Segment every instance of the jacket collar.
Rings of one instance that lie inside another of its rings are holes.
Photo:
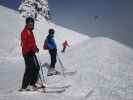
[[[32,32],[32,29],[29,29],[27,25],[26,24],[24,29],[29,31]]]

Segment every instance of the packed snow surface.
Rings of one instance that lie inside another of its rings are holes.
[[[37,55],[39,61],[42,66],[45,63],[50,63],[49,55],[48,52],[43,50],[42,48],[44,40],[48,32],[47,32],[49,28],[54,28],[56,31],[55,38],[57,42],[58,46],[58,53],[61,60],[66,71],[77,71],[77,73],[73,75],[64,77],[63,75],[52,76],[50,77],[46,77],[46,73],[44,74],[47,86],[59,86],[72,85],[66,91],[60,94],[50,93],[46,94],[37,92],[26,92],[20,93],[16,91],[21,87],[22,79],[25,67],[23,59],[21,55],[20,38],[20,34],[24,26],[24,19],[20,17],[18,13],[4,7],[0,6],[0,23],[1,21],[0,28],[0,86],[0,100],[59,100],[133,100],[133,52],[132,48],[130,48],[116,41],[103,37],[91,38],[74,31],[64,28],[53,23],[47,21],[40,18],[36,23],[34,32],[38,47],[39,47],[40,51]],[[67,39],[70,45],[64,54],[60,52],[62,48],[62,42]],[[56,65],[57,70],[61,71],[59,60]],[[44,73],[46,70],[44,67]]]

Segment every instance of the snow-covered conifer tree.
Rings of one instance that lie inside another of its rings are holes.
[[[49,12],[48,1],[46,0],[21,0],[21,5],[19,6],[19,10],[20,14],[24,17],[26,17],[30,16],[36,19],[37,19],[37,17],[39,14],[45,18],[47,19],[51,18],[49,16]]]

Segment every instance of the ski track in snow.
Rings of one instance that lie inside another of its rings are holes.
[[[46,77],[44,74],[47,84],[50,86],[55,86],[72,85],[63,93],[59,94],[27,93],[20,93],[16,91],[20,88],[21,83],[24,70],[24,64],[23,59],[21,56],[21,51],[19,43],[20,38],[19,37],[24,24],[24,19],[20,17],[18,13],[4,7],[0,6],[1,17],[0,32],[1,35],[0,40],[1,49],[0,47],[0,100],[30,100],[28,99],[37,100],[45,100],[43,99],[50,100],[133,100],[133,59],[133,50],[130,48],[116,41],[106,38],[101,37],[93,38],[88,37],[62,27],[54,24],[55,23],[49,23],[44,20],[36,23],[34,32],[40,51],[37,56],[42,66],[45,63],[50,63],[48,52],[42,50],[42,46],[44,41],[44,38],[47,34],[48,27],[52,27],[56,28],[56,32],[55,37],[59,46],[58,45],[59,55],[60,59],[66,71],[72,71],[76,70],[77,72],[75,75],[63,77],[63,75],[59,75],[50,77]],[[70,42],[70,49],[69,47],[63,55],[60,51],[61,47],[61,43],[66,39]],[[58,60],[56,66],[57,70],[61,71],[60,64]],[[10,20],[9,25],[5,24]],[[42,69],[46,72],[45,68]]]

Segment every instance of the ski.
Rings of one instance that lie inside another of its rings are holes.
[[[48,76],[59,75],[68,76],[72,76],[76,74],[77,73],[76,69],[75,71],[64,71],[60,72],[59,70],[56,74],[46,75]],[[45,67],[45,68],[49,69],[49,64],[48,63],[44,63],[41,67]]]
[[[66,91],[66,89],[65,88],[61,89],[53,89],[49,88],[45,88],[43,89],[38,89],[37,92],[46,93],[62,93]]]
[[[64,76],[72,76],[76,74],[78,72],[76,71],[67,71],[63,73]],[[55,74],[47,75],[49,76],[58,75],[62,75],[62,73],[63,72],[58,72]]]
[[[57,89],[45,88],[41,88],[34,90],[30,90],[18,91],[20,93],[38,93],[36,92],[45,93],[61,93],[65,92],[66,89],[65,88],[61,89]]]
[[[64,75],[68,75],[71,76],[76,74],[78,72],[76,71],[68,71],[64,72]],[[61,74],[61,73],[60,72],[60,74]]]
[[[70,87],[71,87],[71,85],[68,85],[64,86],[47,86],[47,88],[54,89],[66,89]]]
[[[38,87],[38,89],[34,90],[26,89],[22,91],[19,90],[21,89],[17,90],[17,91],[21,93],[22,92],[23,93],[28,92],[26,93],[35,92],[48,93],[61,93],[65,92],[66,89],[72,86],[70,85],[66,85],[64,86],[47,86],[44,88]],[[10,90],[6,93],[9,94],[15,92],[14,90]]]

